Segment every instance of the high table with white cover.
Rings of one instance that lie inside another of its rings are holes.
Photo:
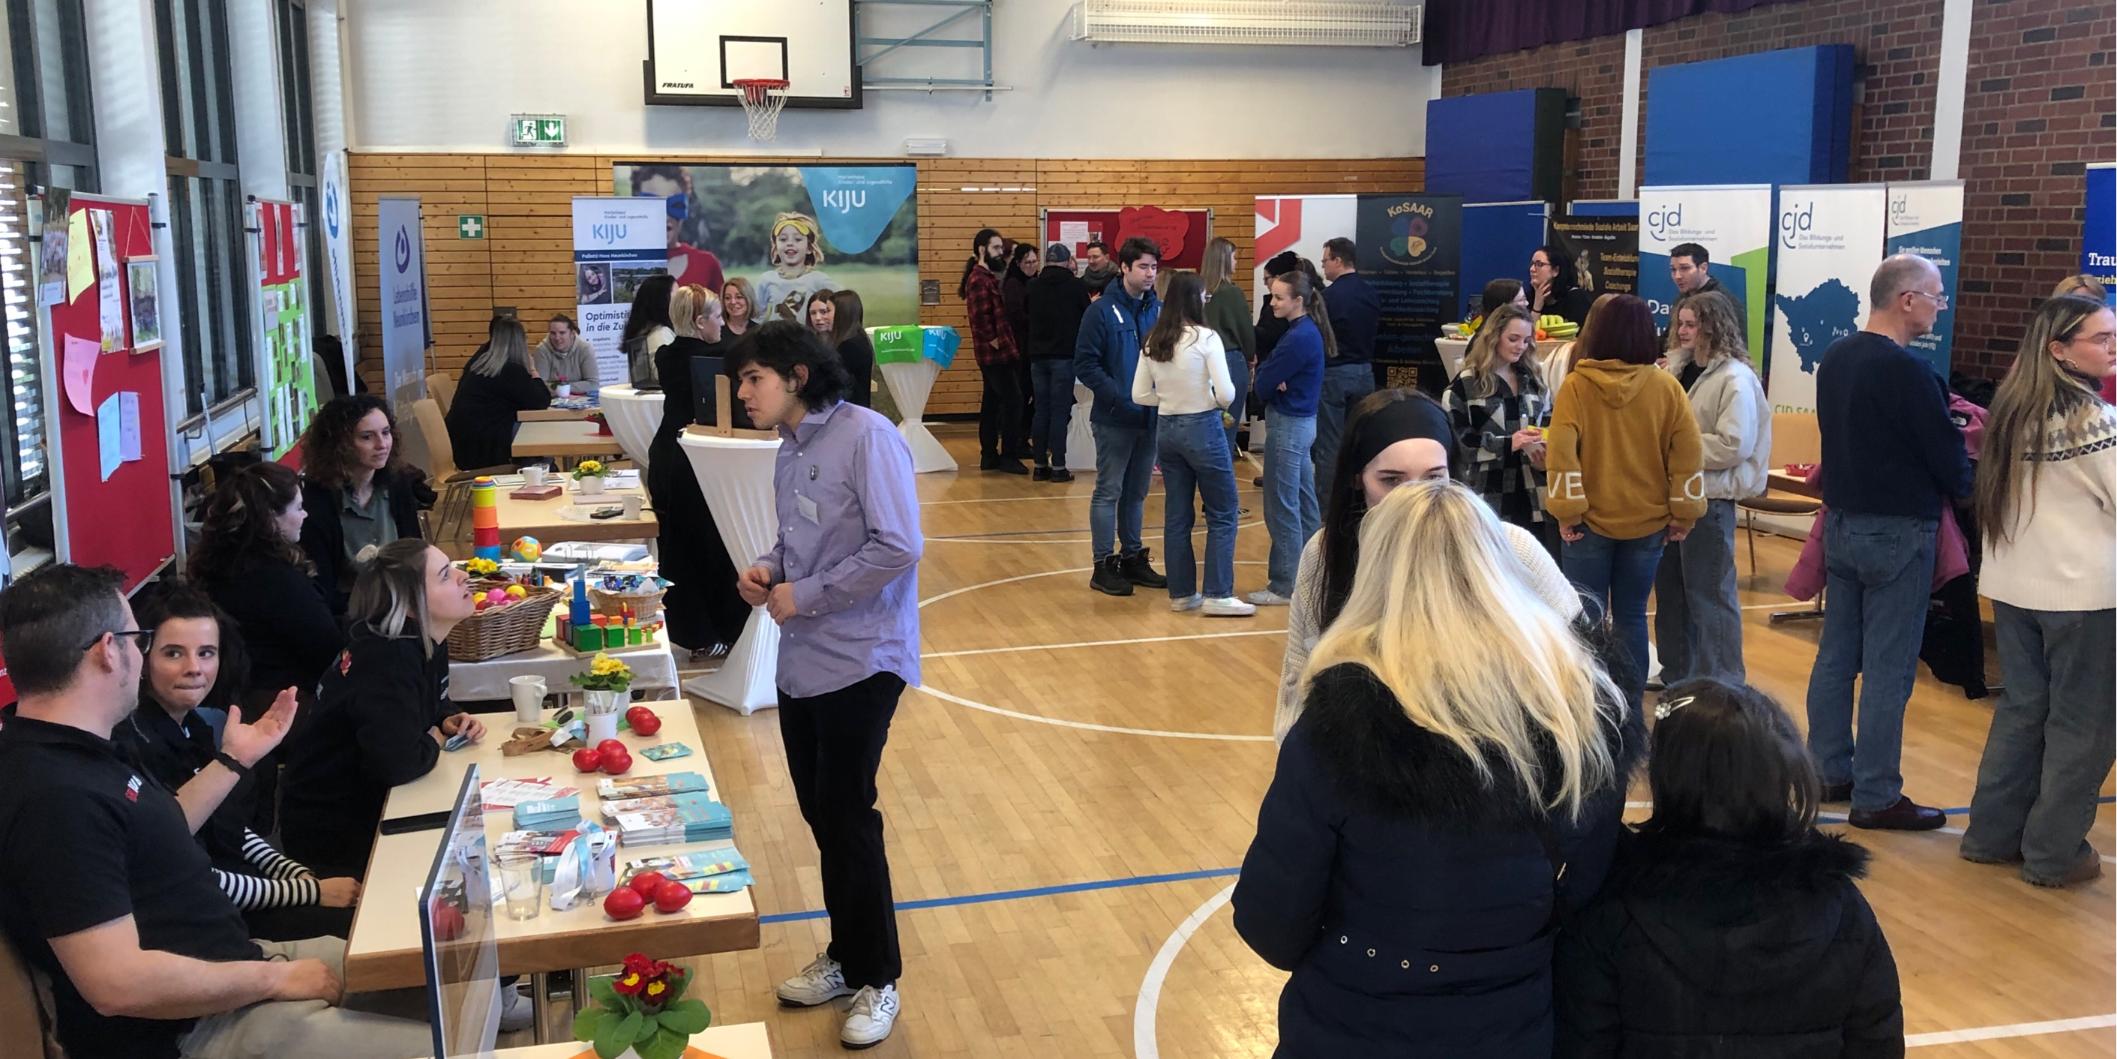
[[[930,336],[917,354],[895,349],[878,333],[908,329],[875,327],[868,329],[871,339],[875,341],[876,362],[900,417],[898,428],[910,451],[915,473],[955,470],[958,465],[922,420],[932,387],[939,374],[952,363],[955,346],[960,340],[953,328],[940,326],[919,327],[923,337]]]
[[[686,431],[679,438],[725,546],[738,572],[745,569],[773,546],[777,531],[774,472],[780,442],[777,438],[721,437]],[[777,705],[776,668],[780,630],[761,607],[755,607],[721,668],[685,682],[683,690],[746,714]]]
[[[643,393],[629,385],[612,385],[600,390],[600,406],[605,418],[625,453],[643,472],[649,467],[649,448],[663,417],[666,395],[659,391]]]
[[[1074,385],[1075,402],[1067,431],[1067,468],[1072,471],[1095,472],[1096,448],[1090,420],[1094,399],[1094,391],[1077,381]]]

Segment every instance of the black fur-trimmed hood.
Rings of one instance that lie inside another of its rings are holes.
[[[1812,830],[1794,843],[1767,847],[1728,839],[1663,835],[1649,831],[1628,835],[1622,845],[1619,863],[1613,870],[1611,885],[1665,896],[1672,901],[1697,902],[1728,894],[1822,891],[1865,876],[1869,855],[1865,849],[1841,837]]]
[[[1365,808],[1456,829],[1519,824],[1542,814],[1525,796],[1504,759],[1488,754],[1489,784],[1455,744],[1415,724],[1404,713],[1396,697],[1366,668],[1346,663],[1319,673],[1311,683],[1300,724],[1324,767],[1350,801]],[[1608,789],[1621,795],[1647,746],[1642,720],[1635,709],[1619,724],[1605,728],[1604,736],[1619,773]],[[1548,765],[1555,757],[1546,747],[1540,755]]]

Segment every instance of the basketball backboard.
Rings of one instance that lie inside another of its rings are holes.
[[[751,77],[787,80],[788,108],[856,109],[863,105],[860,75],[854,47],[853,0],[648,0],[649,41],[645,72],[646,103],[656,105],[740,106],[740,93],[733,82]]]

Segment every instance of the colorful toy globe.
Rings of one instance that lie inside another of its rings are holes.
[[[510,546],[510,551],[516,560],[527,562],[536,562],[540,560],[542,553],[542,545],[535,537],[523,536],[515,539]]]

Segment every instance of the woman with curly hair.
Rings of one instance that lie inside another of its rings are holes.
[[[333,615],[343,615],[354,578],[377,550],[397,539],[421,537],[417,513],[432,502],[432,494],[418,474],[403,465],[395,441],[396,423],[385,400],[371,395],[353,395],[334,399],[320,408],[304,440],[302,497],[308,518],[300,527],[299,544],[316,568],[316,578]]]

